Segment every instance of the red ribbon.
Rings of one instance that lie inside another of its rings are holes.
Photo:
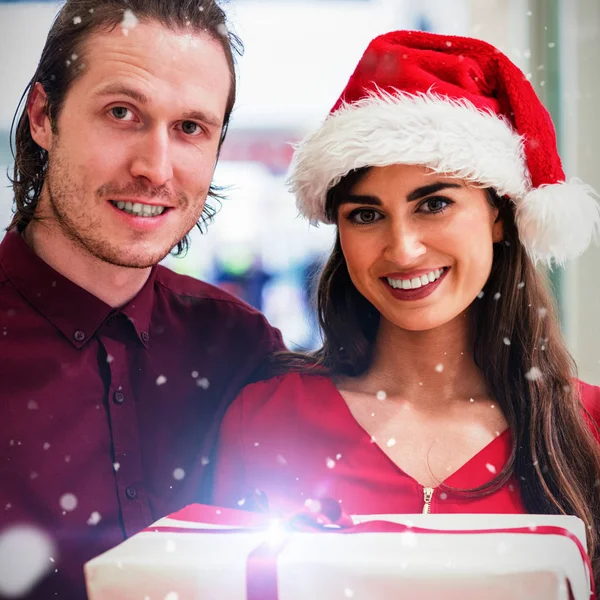
[[[566,537],[575,543],[586,566],[590,577],[590,600],[595,600],[596,594],[591,562],[583,545],[577,536],[567,529],[556,526],[546,526],[514,528],[502,528],[478,530],[438,530],[379,520],[368,521],[356,524],[340,513],[337,518],[331,518],[322,513],[304,512],[282,522],[283,528],[288,532],[324,532],[338,534],[378,533],[457,534],[518,534],[555,535]],[[247,561],[247,600],[278,600],[277,573],[277,558],[291,537],[286,534],[277,544],[267,541],[261,543],[249,555]],[[169,517],[178,520],[226,525],[231,523],[231,527],[203,529],[202,533],[215,534],[244,533],[262,531],[273,520],[265,515],[234,510],[218,509],[196,505],[192,505]],[[199,533],[199,529],[195,528],[171,526],[157,526],[143,530],[166,533]]]

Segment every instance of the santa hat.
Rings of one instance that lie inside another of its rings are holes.
[[[551,118],[523,73],[499,50],[481,40],[413,31],[398,31],[379,36],[371,42],[342,93],[322,125],[298,145],[292,162],[289,183],[301,213],[313,222],[327,222],[325,207],[327,192],[351,171],[358,168],[396,164],[423,165],[437,172],[448,174],[494,189],[514,202],[520,240],[533,260],[550,264],[552,260],[560,264],[581,254],[600,230],[600,208],[593,189],[576,179],[566,182],[558,153],[555,133]]]

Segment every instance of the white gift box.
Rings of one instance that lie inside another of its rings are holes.
[[[585,559],[585,527],[578,518],[570,516],[453,514],[352,516],[357,526],[342,533],[333,529],[288,532],[276,521],[269,522],[265,516],[195,505],[159,521],[149,528],[87,563],[85,571],[89,600],[330,600],[352,598],[359,600],[432,600],[442,598],[446,600],[590,600],[591,582]],[[263,589],[250,583],[257,563],[276,583]],[[403,531],[365,532],[360,529],[381,523]]]

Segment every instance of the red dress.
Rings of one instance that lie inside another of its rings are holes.
[[[426,503],[431,513],[524,513],[517,480],[513,479],[496,492],[485,497],[468,498],[443,488],[425,488],[398,467],[371,438],[353,417],[345,401],[328,377],[292,373],[247,386],[230,407],[221,426],[213,500],[215,505],[246,509],[257,501],[257,490],[266,495],[270,507],[287,513],[299,510],[308,499],[332,498],[338,501],[347,514],[401,514],[422,512]],[[444,481],[444,485],[461,489],[473,488],[490,480],[503,468],[511,452],[511,435],[507,429]],[[582,401],[596,421],[600,423],[600,388],[580,383]]]

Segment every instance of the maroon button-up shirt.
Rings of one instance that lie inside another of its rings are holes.
[[[22,525],[35,525],[54,545],[48,556],[48,573],[27,597],[75,599],[84,597],[83,563],[165,515],[199,499],[198,493],[210,470],[215,437],[225,409],[242,386],[260,377],[266,355],[283,347],[279,332],[270,327],[261,314],[218,288],[157,266],[138,295],[120,310],[111,307],[56,272],[34,254],[17,233],[7,233],[0,245],[0,539]]]

